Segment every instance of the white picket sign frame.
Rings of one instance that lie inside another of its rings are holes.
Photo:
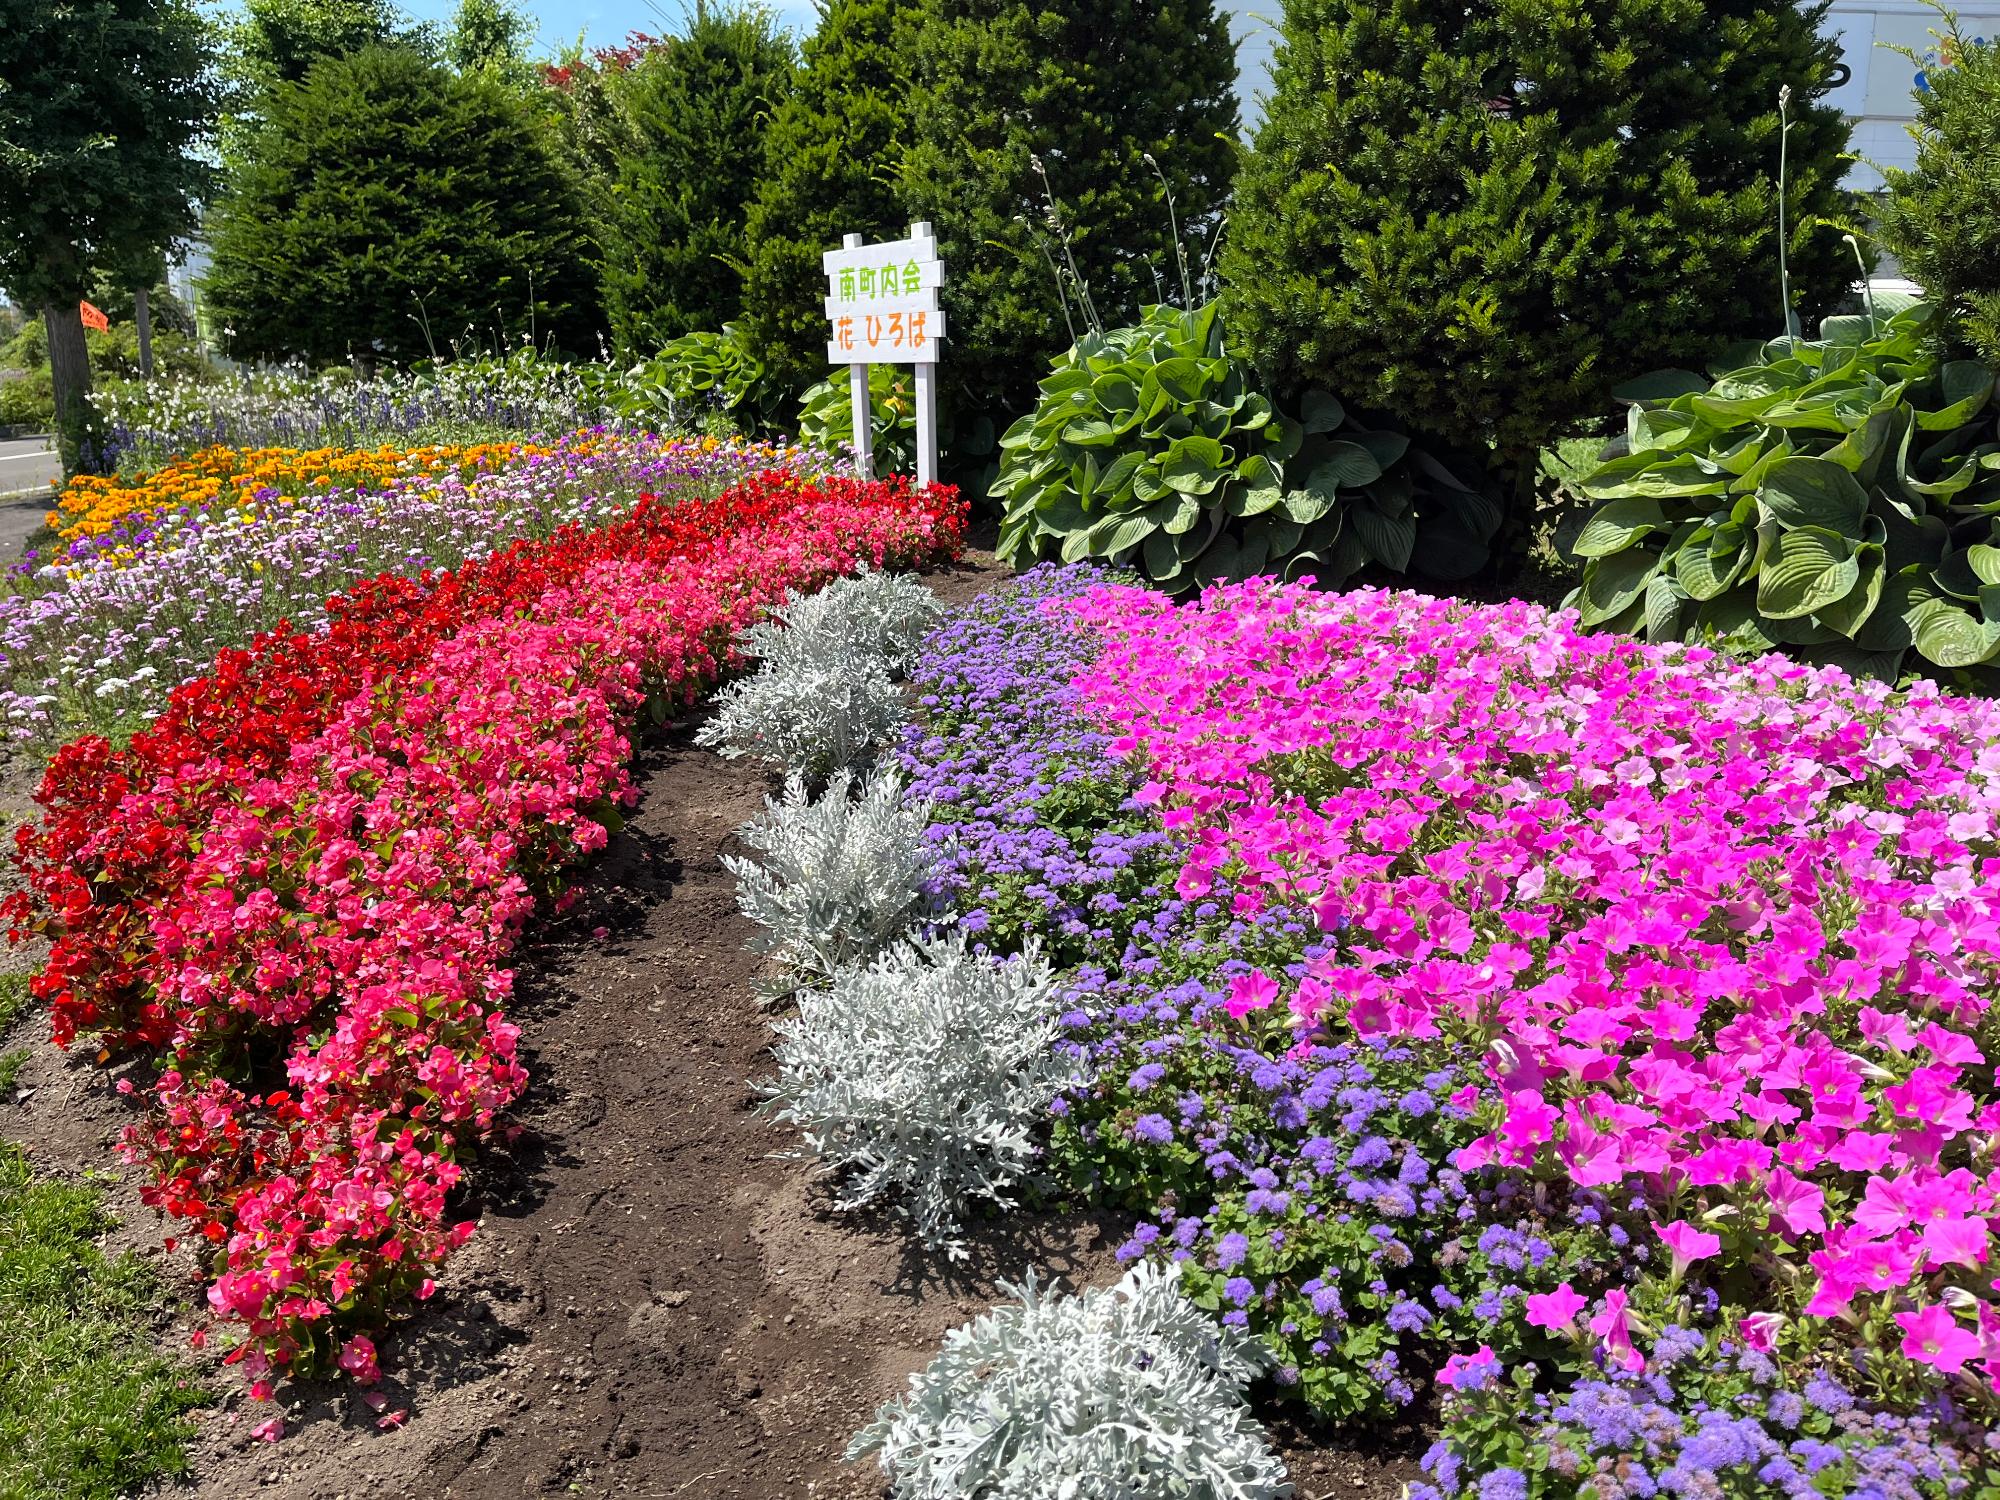
[[[946,337],[945,315],[938,300],[945,276],[930,223],[914,222],[907,239],[866,245],[859,234],[845,234],[841,248],[822,253],[829,291],[824,306],[829,322],[828,363],[849,365],[857,466],[863,478],[872,477],[872,416],[868,374],[872,363],[909,363],[914,369],[917,436],[916,479],[920,485],[936,483],[938,466],[935,376],[941,341]],[[880,279],[885,271],[891,273],[894,285]]]

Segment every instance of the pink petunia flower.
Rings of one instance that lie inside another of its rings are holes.
[[[1529,1295],[1526,1299],[1526,1320],[1532,1326],[1560,1332],[1574,1332],[1576,1315],[1587,1305],[1587,1299],[1575,1292],[1570,1283],[1564,1282],[1554,1292]]]
[[[1632,1342],[1627,1293],[1621,1289],[1607,1293],[1601,1311],[1588,1323],[1589,1331],[1604,1340],[1608,1363],[1633,1373],[1641,1372],[1645,1367],[1645,1360]]]
[[[1234,1019],[1241,1020],[1253,1011],[1268,1008],[1276,999],[1279,992],[1277,984],[1260,970],[1253,970],[1248,974],[1238,976],[1232,980],[1225,1006],[1227,1013]]]
[[[1959,1324],[1950,1310],[1941,1304],[1932,1304],[1919,1310],[1897,1313],[1896,1322],[1905,1331],[1900,1350],[1909,1358],[1931,1366],[1946,1374],[1958,1374],[1968,1360],[1981,1354],[1981,1340]]]

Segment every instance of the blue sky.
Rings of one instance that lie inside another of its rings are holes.
[[[542,48],[550,52],[573,39],[583,29],[592,45],[614,44],[634,29],[660,34],[675,28],[685,8],[680,0],[525,0],[523,8],[537,20]],[[399,0],[400,8],[420,19],[447,21],[457,7],[457,0]],[[809,29],[815,16],[810,0],[783,0],[773,5],[783,21],[795,29]]]

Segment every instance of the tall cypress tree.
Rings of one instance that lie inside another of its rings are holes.
[[[893,238],[903,230],[895,176],[907,134],[910,51],[898,41],[899,22],[913,10],[913,0],[824,0],[817,29],[804,45],[801,71],[775,115],[766,139],[767,171],[747,222],[750,257],[745,280],[742,326],[769,369],[785,383],[799,387],[823,374],[826,331],[821,253],[848,232]]]
[[[1823,101],[1838,49],[1818,31],[1826,0],[1513,0],[1504,7],[1453,0],[1288,0],[1269,110],[1242,173],[1223,253],[1227,317],[1282,392],[1321,384],[1464,446],[1489,444],[1516,477],[1540,444],[1608,408],[1612,386],[1648,369],[1700,362],[1730,341],[1781,332],[1776,182],[1780,152],[1779,89],[1789,85],[1790,278],[1797,312],[1810,321],[1842,296],[1856,269],[1829,220],[1844,214],[1845,119]]]
[[[1210,226],[1226,197],[1236,149],[1235,55],[1225,21],[1210,0],[917,0],[905,53],[916,61],[910,150],[905,155],[901,194],[908,217],[932,221],[947,268],[944,381],[965,412],[1018,413],[1067,342],[1065,302],[1044,251],[1063,256],[1048,226],[1051,198],[1069,235],[1069,251],[1105,324],[1135,321],[1139,306],[1159,300],[1162,285],[1178,285],[1167,210],[1149,153],[1173,191],[1178,224],[1191,238]]]
[[[768,10],[749,4],[697,4],[683,32],[608,79],[630,143],[620,155],[599,231],[604,299],[614,338],[623,350],[644,352],[686,332],[717,329],[737,316],[742,302],[741,266],[748,254],[744,222],[764,168],[764,131],[793,73],[793,47]]]

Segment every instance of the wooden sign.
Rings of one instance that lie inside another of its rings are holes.
[[[914,365],[917,432],[917,479],[920,484],[935,483],[937,467],[934,371],[947,327],[939,299],[944,270],[929,223],[912,223],[908,239],[864,245],[859,234],[845,235],[841,249],[826,251],[822,259],[829,286],[824,308],[830,327],[828,362],[850,366],[856,458],[864,478],[872,471],[872,423],[867,366],[880,362]]]

